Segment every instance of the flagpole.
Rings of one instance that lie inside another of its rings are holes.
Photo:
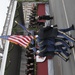
[[[16,21],[14,22],[19,25],[29,34],[30,33],[33,37],[34,35],[33,36],[29,30],[27,30],[27,28]]]
[[[24,29],[28,34],[29,32],[26,27],[22,25],[16,21],[14,22],[23,28],[21,29]]]
[[[0,36],[1,39],[8,39],[9,35],[7,36]]]

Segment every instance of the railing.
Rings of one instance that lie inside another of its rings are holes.
[[[2,35],[8,35],[8,30],[9,32],[8,28],[9,29],[10,22],[13,9],[14,3],[15,0],[11,0],[10,3],[9,7],[8,8],[6,19],[4,26]],[[2,40],[3,47],[4,49],[5,43],[7,41],[3,40]]]
[[[3,35],[11,35],[13,24],[15,13],[16,8],[17,4],[17,1],[15,0],[11,0],[10,3],[9,8],[8,6],[8,11],[5,23],[3,30],[2,36]],[[4,75],[6,63],[7,57],[9,46],[9,42],[7,41],[2,40],[3,44],[3,50],[4,48],[3,56],[1,64],[0,73],[0,75]]]

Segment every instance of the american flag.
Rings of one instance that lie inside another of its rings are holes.
[[[17,44],[26,48],[28,47],[32,39],[34,39],[34,37],[33,36],[29,36],[19,35],[12,35],[8,36],[0,36],[0,38],[8,40],[12,43]]]

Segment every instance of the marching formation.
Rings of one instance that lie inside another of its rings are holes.
[[[25,29],[27,28],[21,25],[21,27],[29,34],[27,35],[15,35],[5,36],[1,36],[0,38],[6,39],[13,43],[18,44],[21,46],[24,46],[22,47],[26,48],[26,52],[25,56],[27,57],[27,62],[26,66],[27,66],[26,74],[29,75],[33,75],[34,73],[34,60],[37,55],[41,58],[49,56],[52,58],[57,55],[58,56],[62,58],[63,60],[67,62],[69,59],[69,57],[71,54],[69,50],[70,50],[75,46],[70,46],[70,43],[68,42],[72,42],[75,43],[75,38],[73,38],[70,34],[69,36],[67,32],[75,30],[74,25],[71,26],[71,27],[63,29],[58,29],[57,25],[51,25],[45,26],[45,22],[38,21],[41,20],[53,20],[54,18],[53,16],[45,15],[38,16],[37,13],[37,8],[38,7],[34,6],[31,11],[31,14],[29,19],[30,19],[29,27],[35,28],[32,30]],[[18,24],[19,24],[16,20],[15,22]],[[36,28],[37,28],[37,30],[33,30]]]
[[[31,43],[32,45],[32,47],[31,47],[35,54],[35,55],[39,55],[41,57],[49,56],[54,57],[56,55],[57,55],[63,59],[63,60],[68,61],[69,60],[69,56],[72,54],[68,51],[70,50],[75,46],[70,46],[69,41],[75,43],[75,38],[74,38],[67,34],[67,32],[74,30],[75,30],[74,27],[74,25],[71,26],[71,27],[63,29],[58,29],[57,25],[51,25],[45,26],[45,23],[43,22],[39,22],[42,20],[53,20],[53,16],[45,15],[37,16],[36,11],[37,9],[34,7],[32,11],[32,14],[30,16],[30,23],[29,27],[33,27],[33,28],[37,27],[37,30],[33,30],[29,31],[28,35],[30,36],[31,34],[34,38]]]

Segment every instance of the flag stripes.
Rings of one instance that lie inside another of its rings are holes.
[[[8,37],[8,40],[13,43],[18,44],[21,46],[25,47],[26,49],[29,45],[29,43],[30,43],[33,38],[34,40],[33,36],[29,36],[17,35],[12,35]]]
[[[26,37],[22,36],[17,36],[22,39],[26,42],[29,43],[30,40],[25,36]]]

